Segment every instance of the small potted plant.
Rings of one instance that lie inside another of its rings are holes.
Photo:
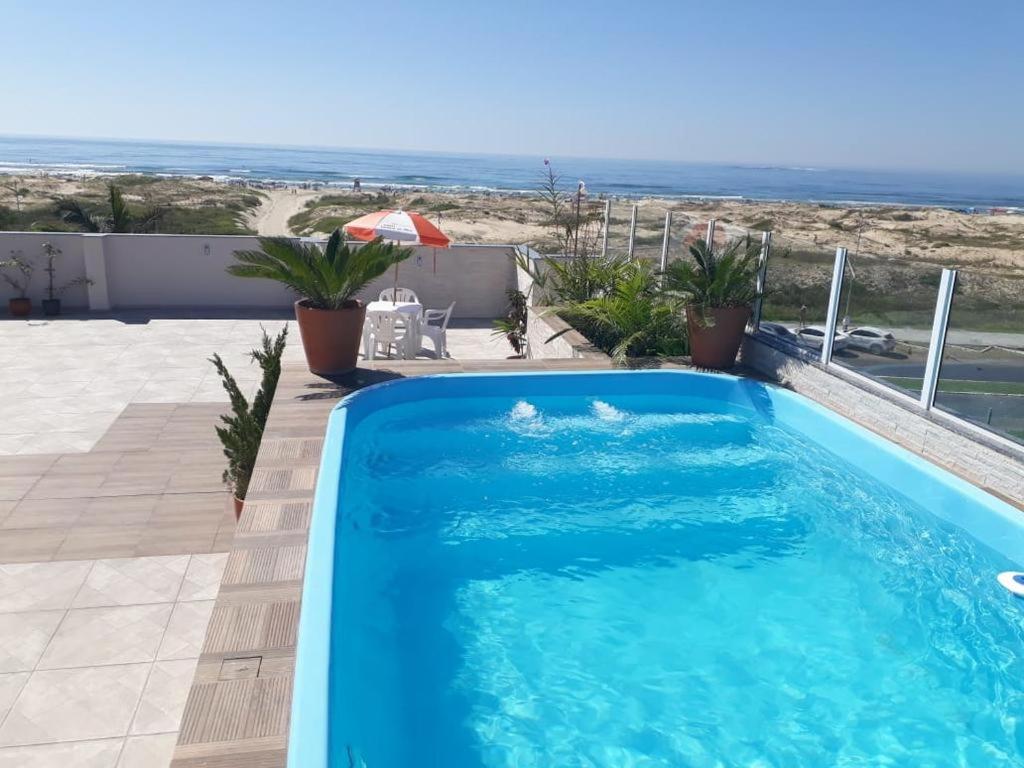
[[[261,348],[252,351],[251,358],[261,366],[262,376],[260,386],[251,403],[247,399],[217,353],[210,360],[220,375],[231,404],[231,414],[221,416],[222,425],[215,427],[229,464],[221,477],[232,493],[236,520],[240,517],[256,460],[262,437],[281,371],[281,360],[287,337],[287,326],[272,340],[264,330]]]
[[[506,291],[509,302],[509,308],[505,317],[493,321],[493,336],[502,337],[508,341],[514,353],[513,358],[523,358],[527,341],[528,297],[521,291],[517,289],[510,289]]]
[[[30,315],[32,307],[31,300],[28,296],[28,289],[35,270],[35,263],[25,258],[20,252],[13,252],[10,259],[0,261],[0,276],[18,295],[9,299],[9,313],[14,317],[26,317]]]
[[[684,298],[692,361],[695,366],[716,369],[730,368],[734,365],[745,328],[757,296],[756,280],[759,248],[748,241],[736,240],[717,250],[700,239],[689,250],[692,260],[679,260],[670,264],[664,274],[666,290],[680,294]]]
[[[61,311],[61,301],[59,297],[70,288],[80,285],[91,285],[92,281],[88,277],[82,276],[75,278],[60,286],[55,286],[55,261],[63,252],[47,241],[42,247],[46,263],[44,270],[48,274],[47,297],[41,301],[44,316],[58,316]]]
[[[354,248],[342,242],[341,230],[335,229],[324,249],[284,237],[260,238],[260,251],[235,251],[234,256],[240,263],[228,266],[228,273],[238,276],[271,279],[286,285],[301,296],[294,306],[307,363],[311,372],[322,375],[344,374],[356,368],[366,306],[355,295],[370,282],[410,256],[411,250],[377,239]]]

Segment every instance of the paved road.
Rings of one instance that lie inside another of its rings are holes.
[[[954,379],[962,380],[1024,383],[1024,359],[1018,364],[985,361],[969,362],[945,362],[941,369],[941,379],[946,380]],[[874,376],[924,377],[924,365],[921,361],[887,362],[882,363],[850,366]]]
[[[1020,350],[1024,355],[1024,326],[1019,333],[973,331],[950,328],[947,333],[947,343],[970,346],[997,346]],[[931,332],[930,328],[884,328],[899,340],[927,345],[930,341]],[[786,326],[793,330],[799,328],[798,323],[794,321],[774,321]]]
[[[1024,333],[987,332],[952,329],[947,330],[947,343],[971,346],[997,346],[1013,348],[1024,351]],[[897,339],[926,344],[930,341],[931,329],[909,328],[893,328],[889,329]]]

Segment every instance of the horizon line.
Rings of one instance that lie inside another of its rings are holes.
[[[579,160],[648,163],[673,163],[703,166],[733,166],[750,169],[804,170],[810,172],[835,171],[902,172],[930,174],[972,175],[1015,178],[1024,177],[1024,169],[1016,171],[974,170],[943,168],[925,168],[909,166],[863,166],[773,161],[695,160],[660,158],[637,158],[588,155],[462,151],[438,149],[405,149],[401,148],[256,142],[213,140],[96,136],[81,136],[50,134],[6,133],[0,132],[0,139],[32,139],[121,143],[240,147],[275,149],[341,151],[373,154],[415,154],[483,157],[528,158],[548,159],[552,157],[568,160]]]

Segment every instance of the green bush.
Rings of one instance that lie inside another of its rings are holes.
[[[221,416],[222,425],[215,428],[229,463],[222,476],[223,481],[232,491],[236,498],[245,499],[281,370],[281,361],[287,338],[287,326],[272,341],[264,330],[261,348],[252,351],[251,358],[261,366],[262,376],[260,387],[250,404],[217,353],[210,359],[220,375],[231,402],[231,414]]]
[[[558,312],[560,316],[620,364],[633,357],[685,355],[689,350],[685,323],[679,302],[659,289],[654,272],[646,262],[623,262],[617,269],[615,283],[607,293],[581,302],[573,302]]]

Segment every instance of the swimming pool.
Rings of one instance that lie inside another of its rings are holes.
[[[302,608],[289,753],[289,766],[446,766],[983,766],[1024,766],[1024,605],[996,584],[996,573],[1024,565],[1022,513],[792,392],[728,376],[672,371],[435,376],[389,382],[349,396],[331,413],[317,488]]]

